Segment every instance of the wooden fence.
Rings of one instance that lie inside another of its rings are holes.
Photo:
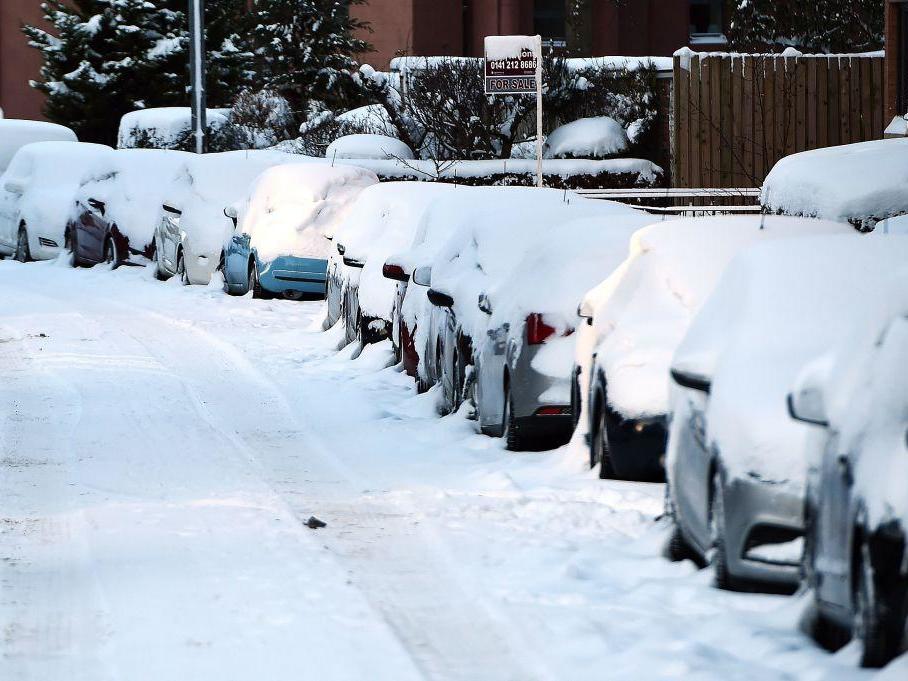
[[[884,130],[883,56],[801,56],[696,54],[674,58],[672,137],[672,184],[677,187],[759,187],[776,160],[798,151],[881,138]]]

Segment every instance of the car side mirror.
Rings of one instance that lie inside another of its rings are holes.
[[[336,247],[337,251],[339,255],[343,256],[345,254],[346,250],[344,245],[337,242]]]
[[[492,315],[492,308],[490,300],[488,296],[484,292],[478,296],[478,306],[479,310],[488,315]]]
[[[692,390],[709,394],[711,389],[711,381],[703,376],[699,376],[691,372],[675,369],[671,369],[671,376],[675,383],[682,387]]]
[[[234,206],[225,207],[223,211],[224,215],[232,221],[234,228],[236,228],[238,224],[238,212]]]
[[[585,320],[586,324],[591,326],[593,323],[593,312],[592,305],[588,301],[584,301],[578,306],[577,315],[581,319]]]
[[[415,284],[426,287],[431,286],[431,280],[432,268],[429,266],[418,267],[413,273],[412,279]]]
[[[87,202],[89,206],[93,209],[97,211],[103,216],[106,212],[106,203],[102,201],[93,198],[89,198]]]
[[[788,395],[787,402],[789,414],[793,419],[807,424],[825,427],[829,426],[822,390],[815,386],[805,386]]]
[[[163,204],[162,207],[165,212],[178,216],[182,216],[182,211],[179,209],[174,207],[167,204]]]
[[[11,193],[20,195],[24,193],[25,189],[24,185],[20,182],[15,180],[10,179],[5,182],[4,187],[6,191]]]
[[[434,305],[440,307],[449,308],[453,306],[454,301],[451,295],[430,288],[427,294],[429,301]]]

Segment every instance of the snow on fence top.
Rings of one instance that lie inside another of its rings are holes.
[[[689,70],[690,60],[695,57],[701,59],[713,58],[748,59],[764,59],[777,58],[794,59],[798,58],[805,59],[821,59],[836,60],[858,58],[885,58],[885,51],[877,51],[858,53],[838,53],[834,54],[818,53],[803,53],[791,46],[779,53],[748,53],[715,51],[709,52],[698,52],[684,46],[676,51],[672,56],[680,59],[681,68]],[[670,64],[667,68],[672,69],[671,62],[672,58],[668,58]]]
[[[568,69],[573,71],[596,70],[618,71],[623,70],[633,71],[652,66],[661,71],[670,71],[672,67],[672,57],[649,57],[605,56],[601,57],[569,58],[564,60]],[[404,73],[437,67],[439,64],[451,62],[458,63],[473,63],[483,61],[482,57],[416,56],[408,56],[393,58],[390,63],[391,72]]]

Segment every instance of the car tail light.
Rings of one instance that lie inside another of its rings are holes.
[[[408,278],[403,268],[397,264],[385,263],[383,266],[383,276],[386,278],[398,281],[406,281]]]
[[[533,345],[541,344],[556,333],[556,329],[545,323],[541,314],[537,313],[533,313],[526,318],[527,340],[528,344]]]
[[[571,406],[546,406],[538,409],[534,414],[538,416],[552,416],[571,415]]]

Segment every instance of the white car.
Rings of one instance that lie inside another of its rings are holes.
[[[669,367],[672,355],[694,316],[712,290],[730,260],[743,249],[762,240],[805,235],[853,233],[850,225],[803,218],[751,216],[741,217],[719,216],[662,222],[646,227],[633,236],[628,259],[604,282],[587,294],[579,310],[586,323],[579,326],[574,374],[575,411],[580,414],[580,434],[587,435],[591,466],[600,465],[600,476],[642,480],[661,480],[664,476],[664,460],[669,393]]]
[[[15,119],[0,119],[0,173],[4,172],[19,149],[29,144],[40,142],[77,142],[78,140],[75,132],[67,127],[49,122]]]
[[[163,216],[155,231],[155,261],[156,275],[163,280],[177,275],[184,284],[207,285],[220,263],[224,247],[235,231],[233,222],[225,213],[225,208],[234,204],[246,196],[255,179],[265,170],[279,164],[293,162],[312,162],[311,159],[270,151],[234,151],[201,155],[192,155],[178,169],[164,196]]]
[[[54,259],[64,250],[67,227],[76,210],[76,198],[81,186],[90,181],[108,176],[113,172],[114,149],[101,145],[67,142],[39,142],[20,148],[0,180],[0,256],[13,256],[20,261]]]
[[[908,237],[866,235],[857,233],[780,240],[758,244],[739,255],[730,265],[693,322],[673,357],[670,431],[667,456],[670,507],[678,533],[674,547],[686,545],[704,560],[712,556],[717,586],[729,588],[744,585],[793,590],[799,585],[808,427],[789,418],[786,395],[805,362],[829,349],[846,336],[868,306],[908,300],[897,273],[908,274]]]

